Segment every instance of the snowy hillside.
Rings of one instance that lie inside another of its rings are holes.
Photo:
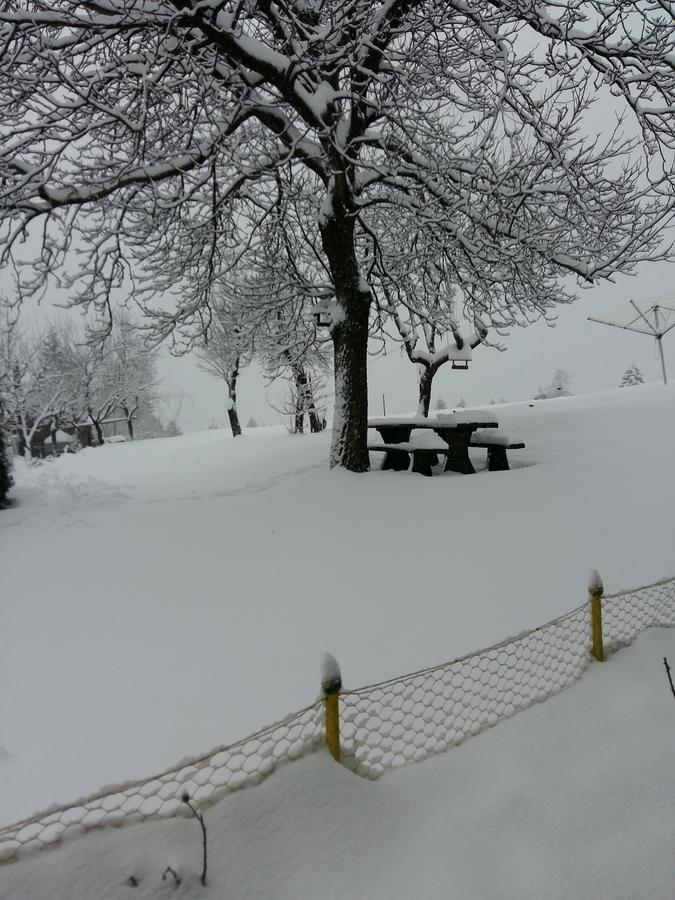
[[[675,655],[675,632],[658,630],[642,635],[632,647],[593,667],[578,685],[450,751],[421,764],[393,771],[374,783],[356,777],[323,752],[286,767],[258,787],[234,794],[206,812],[209,846],[207,887],[200,886],[201,844],[197,823],[182,819],[94,832],[0,869],[1,900],[186,900],[411,900],[673,900],[672,749],[675,738],[675,709],[660,659]],[[170,864],[182,884],[161,877]]]
[[[610,593],[674,574],[672,511],[675,506],[672,447],[675,443],[675,385],[632,388],[594,396],[495,407],[502,429],[528,446],[512,453],[513,471],[430,478],[389,472],[358,476],[327,470],[328,436],[297,438],[275,429],[256,429],[234,442],[221,432],[105,447],[17,473],[16,506],[0,515],[0,565],[6,626],[2,638],[2,680],[14,689],[3,709],[0,760],[0,817],[5,825],[53,802],[66,802],[110,782],[149,775],[186,756],[241,737],[315,699],[319,688],[318,657],[328,648],[340,659],[346,685],[354,687],[452,658],[543,622],[584,602],[588,569],[598,567]],[[379,785],[359,787],[321,758],[300,762],[258,789],[227,801],[226,817],[236,808],[256,827],[257,803],[283,802],[285,785],[326,777],[336,791],[389,791]],[[270,895],[250,884],[234,896],[314,896],[311,887]],[[483,735],[448,757],[470,759],[476,745],[497,739]],[[403,789],[410,816],[434,815]],[[334,896],[380,896],[370,887],[335,891]],[[393,785],[424,777],[407,771],[383,779]],[[470,794],[459,801],[456,784],[443,802],[466,808]],[[496,731],[520,736],[522,715]],[[457,764],[448,759],[418,767],[428,772]],[[325,802],[307,792],[310,806]]]

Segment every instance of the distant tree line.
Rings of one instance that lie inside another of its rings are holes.
[[[66,434],[75,446],[101,446],[104,442],[104,428],[113,419],[129,440],[136,438],[138,422],[145,420],[155,432],[161,432],[162,427],[152,409],[157,397],[156,351],[147,348],[140,331],[130,318],[121,315],[114,331],[102,341],[77,331],[72,320],[64,319],[29,331],[10,307],[6,306],[0,310],[0,428],[26,458],[56,451]]]

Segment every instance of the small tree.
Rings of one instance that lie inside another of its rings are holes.
[[[447,404],[444,398],[439,395],[435,403],[435,408],[438,410],[444,410],[447,408]]]
[[[275,404],[269,401],[270,407],[284,417],[290,420],[290,432],[294,434],[303,434],[305,429],[305,416],[309,419],[311,433],[317,433],[323,431],[326,426],[326,420],[325,415],[328,397],[328,390],[325,378],[321,372],[313,374],[303,369],[303,380],[299,381],[295,373],[285,376],[286,390],[284,394]]]
[[[456,405],[458,409],[459,408],[465,408],[467,404],[463,397],[461,398],[460,398]]]
[[[176,436],[180,436],[182,432],[175,420],[171,420],[164,428],[163,432],[163,436],[170,437]]]
[[[241,369],[251,362],[253,347],[253,336],[245,315],[230,299],[220,295],[214,303],[207,341],[199,351],[200,367],[207,373],[224,380],[227,391],[225,404],[233,437],[241,436],[242,432],[237,405],[237,384]]]
[[[250,417],[246,425],[247,428],[253,428],[258,427],[258,422],[252,417]]]
[[[634,362],[624,373],[619,387],[633,386],[644,383],[644,377],[639,367]]]
[[[0,429],[0,509],[7,505],[7,496],[13,482],[11,474],[11,465],[5,442],[5,438],[2,429]]]
[[[563,368],[559,368],[555,372],[549,385],[545,388],[539,387],[538,391],[534,399],[550,399],[558,397],[567,396],[571,394],[570,388],[571,376],[569,372]]]

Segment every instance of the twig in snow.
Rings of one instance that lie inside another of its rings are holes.
[[[171,866],[167,866],[162,875],[162,880],[166,880],[167,876],[167,873],[171,875],[174,879],[176,886],[180,886],[181,880],[176,871]]]
[[[675,688],[671,674],[671,669],[669,665],[666,657],[664,657],[664,664],[667,674],[672,694],[675,699]]]
[[[207,832],[202,813],[197,810],[192,804],[188,793],[184,792],[181,796],[182,802],[186,804],[191,811],[196,820],[199,822],[202,832],[203,860],[203,865],[201,879],[201,885],[206,886],[207,860]]]

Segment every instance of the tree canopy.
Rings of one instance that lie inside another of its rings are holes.
[[[457,292],[466,318],[500,329],[528,323],[575,296],[568,275],[586,282],[608,277],[668,252],[661,241],[674,211],[669,159],[675,138],[675,21],[670,4],[526,0],[173,0],[8,0],[0,11],[0,108],[4,142],[0,154],[0,262],[14,277],[18,297],[40,292],[56,272],[75,302],[96,307],[104,326],[116,291],[125,292],[151,316],[153,335],[188,347],[208,333],[214,284],[240,283],[267,249],[270,224],[284,196],[292,195],[294,215],[287,225],[290,283],[331,305],[336,390],[332,464],[366,470],[367,344],[375,302],[395,283],[406,288],[400,296],[414,307],[417,287],[439,263]],[[614,96],[633,115],[635,134],[622,118],[603,129],[591,114],[595,100]],[[27,235],[41,246],[37,254],[26,253],[21,240]]]

